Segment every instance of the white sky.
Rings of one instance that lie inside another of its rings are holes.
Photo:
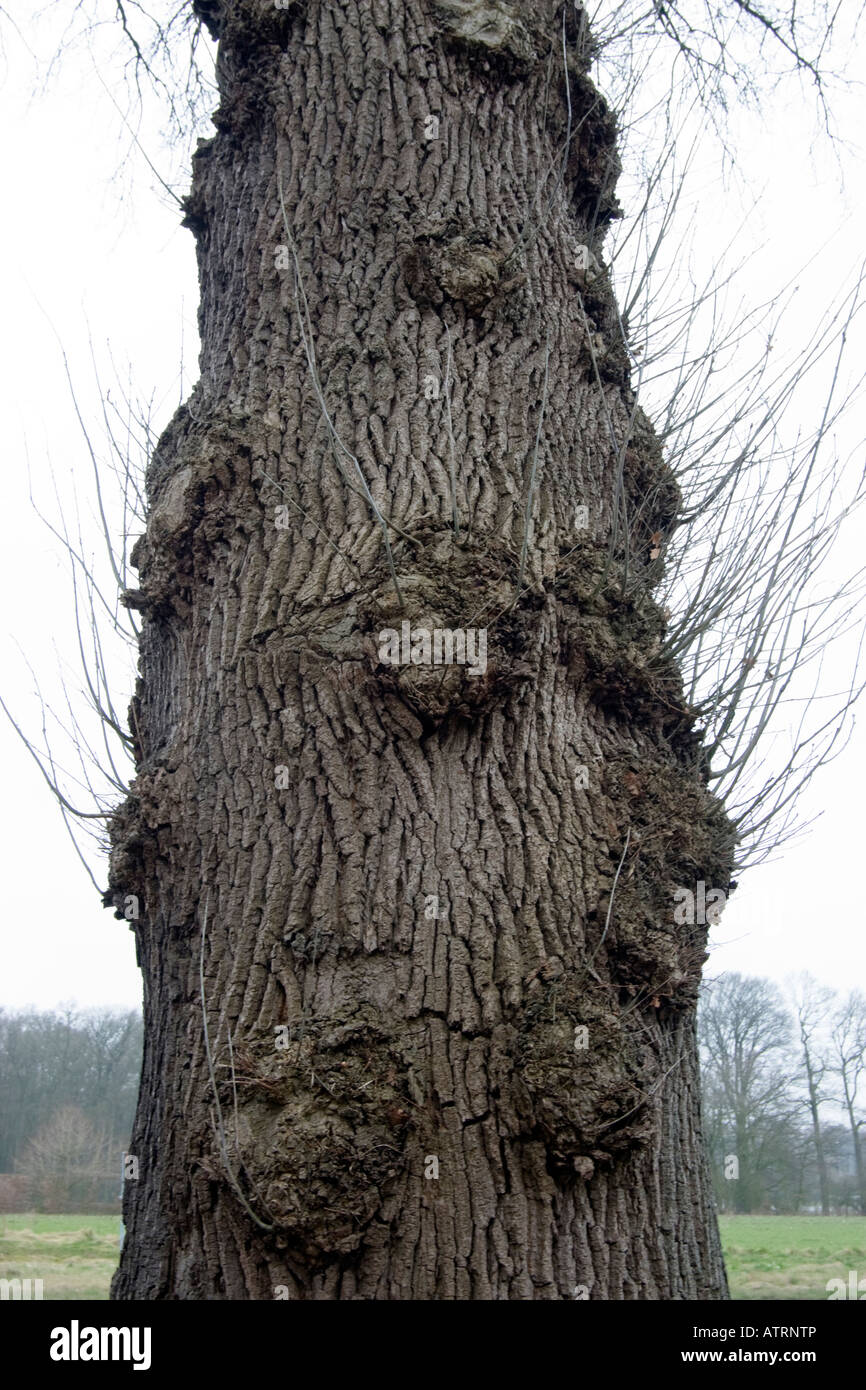
[[[0,241],[6,331],[0,340],[0,393],[6,461],[0,522],[2,693],[18,719],[38,737],[41,718],[21,646],[49,703],[62,701],[57,654],[70,665],[73,690],[78,686],[68,567],[58,545],[34,514],[28,498],[28,465],[35,495],[54,521],[51,468],[66,499],[74,477],[85,518],[92,504],[87,461],[65,381],[59,344],[63,342],[87,420],[99,427],[89,339],[109,384],[108,343],[121,380],[131,362],[139,396],[154,395],[158,424],[166,422],[179,399],[181,341],[185,342],[185,389],[194,381],[196,281],[193,237],[179,226],[179,214],[135,150],[122,174],[116,173],[131,144],[85,53],[72,54],[46,89],[34,96],[38,68],[14,33],[7,32],[0,74],[0,122],[5,135],[0,159],[7,206]],[[68,999],[87,1005],[135,1006],[141,1000],[132,934],[101,907],[39,773],[4,718],[0,730],[6,794],[0,799],[0,845],[4,859],[0,888],[0,1005],[50,1007]],[[781,852],[778,861],[747,873],[715,933],[710,970],[735,969],[781,981],[802,969],[841,991],[866,983],[863,898],[860,887],[861,793],[866,747],[866,705],[852,740],[841,758],[817,777],[802,802],[803,817],[822,817],[801,841]],[[838,125],[850,144],[839,155],[845,187],[827,145],[816,140],[813,112],[786,99],[767,107],[763,123],[754,115],[737,117],[740,165],[747,187],[767,190],[753,240],[768,242],[769,253],[744,282],[746,294],[767,295],[767,274],[793,272],[835,232],[832,244],[803,280],[802,301],[788,331],[808,336],[812,321],[861,258],[866,189],[862,156],[862,94],[854,90],[837,100]],[[716,185],[700,201],[701,243],[709,257],[723,242],[734,208]],[[856,534],[849,537],[834,562],[840,574],[860,562]],[[846,663],[839,656],[827,664],[827,689],[839,689]],[[866,429],[862,409],[841,451],[853,448]],[[159,166],[158,142],[145,132],[145,145]],[[52,51],[43,33],[37,46],[41,56]],[[805,424],[816,404],[802,400]],[[94,855],[93,872],[101,883],[105,874]]]

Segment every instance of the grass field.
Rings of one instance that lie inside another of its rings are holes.
[[[850,1269],[866,1279],[866,1217],[779,1216],[723,1216],[720,1225],[732,1296],[738,1300],[784,1299],[827,1300],[826,1283],[834,1277],[847,1281]],[[0,1278],[43,1279],[45,1300],[79,1299],[106,1300],[118,1253],[119,1217],[109,1216],[23,1214],[0,1216]]]
[[[782,1299],[803,1300],[827,1300],[827,1280],[838,1278],[848,1281],[849,1271],[856,1270],[859,1278],[866,1278],[866,1217],[777,1216],[722,1216],[719,1222],[732,1298],[740,1300]]]
[[[119,1217],[108,1215],[68,1215],[17,1214],[0,1216],[0,1278],[43,1279],[44,1300],[86,1299],[107,1301],[110,1283],[118,1258]]]

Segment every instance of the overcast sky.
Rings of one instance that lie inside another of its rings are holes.
[[[34,693],[36,678],[49,705],[63,705],[59,668],[65,664],[72,692],[79,688],[68,565],[61,548],[32,511],[29,488],[54,521],[58,516],[52,470],[66,511],[75,486],[89,546],[97,545],[88,460],[64,375],[61,343],[67,354],[85,419],[100,433],[90,341],[105,379],[115,387],[132,365],[137,395],[153,398],[156,422],[164,425],[180,399],[182,351],[187,390],[195,378],[195,262],[192,236],[179,225],[180,215],[132,144],[85,51],[70,53],[46,88],[36,92],[38,63],[12,30],[6,32],[0,110],[6,215],[0,226],[6,331],[0,340],[4,452],[2,527],[2,693],[16,716],[38,739],[41,715]],[[17,737],[4,720],[0,725],[5,791],[0,804],[2,934],[0,938],[0,1005],[48,1007],[73,999],[82,1005],[135,1006],[141,999],[132,935],[100,902],[76,857],[55,803]],[[849,745],[838,761],[817,776],[801,803],[802,819],[819,818],[813,828],[774,862],[746,873],[713,937],[712,971],[734,969],[779,980],[804,969],[840,991],[866,982],[863,896],[860,881],[863,828],[861,797],[866,749],[866,705]],[[862,145],[862,91],[855,90],[836,98],[837,123],[845,138],[833,159],[807,102],[769,101],[762,117],[740,113],[733,126],[744,187],[764,192],[761,209],[747,229],[746,247],[766,247],[744,278],[745,293],[764,299],[772,274],[783,280],[816,254],[788,330],[807,341],[815,318],[862,257],[866,196]],[[697,209],[699,244],[710,259],[736,221],[741,194],[724,189],[709,167],[703,172]],[[857,523],[832,562],[840,575],[862,562],[862,523]],[[850,647],[828,660],[823,687],[828,694],[843,685]],[[843,453],[853,450],[865,429],[862,408],[839,443]],[[165,175],[156,133],[144,126],[142,141]],[[38,59],[52,52],[48,30],[30,41]],[[820,403],[805,398],[799,405],[807,427]],[[10,7],[26,30],[28,5]],[[101,883],[105,870],[93,854],[93,873]]]

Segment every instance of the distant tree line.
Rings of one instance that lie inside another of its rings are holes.
[[[866,996],[856,990],[842,998],[803,974],[784,992],[770,980],[728,973],[705,983],[699,1015],[704,1129],[719,1207],[723,1212],[802,1211],[866,1214],[863,1132],[866,1121]]]
[[[699,1015],[704,1128],[719,1208],[725,1212],[798,1211],[866,1213],[866,1171],[863,1130],[866,1126],[866,996],[855,990],[843,999],[803,975],[784,992],[770,980],[728,972],[704,984]],[[129,1142],[141,1066],[142,1024],[138,1012],[64,1010],[0,1012],[0,1209],[93,1210],[117,1206],[123,1153]]]
[[[104,1010],[80,1011],[70,1007],[46,1012],[0,1010],[0,1209],[93,1210],[116,1205],[121,1183],[121,1160],[132,1126],[141,1065],[142,1025],[139,1013]]]

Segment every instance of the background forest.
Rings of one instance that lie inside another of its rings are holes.
[[[784,991],[770,980],[728,972],[705,983],[699,1019],[704,1093],[704,1127],[720,1212],[865,1214],[863,1131],[866,1121],[866,998],[856,990],[844,998],[805,976]],[[142,1023],[137,1013],[67,1008],[45,1011],[0,1011],[0,1211],[119,1211],[122,1155],[128,1143],[141,1059]]]

